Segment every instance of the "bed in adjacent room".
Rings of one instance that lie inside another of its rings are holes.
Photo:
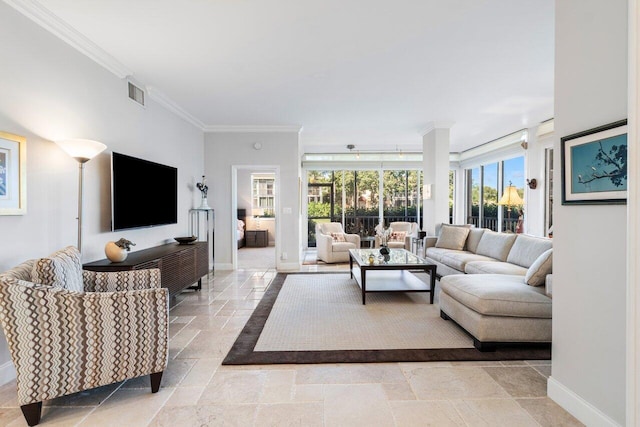
[[[237,248],[239,249],[245,246],[245,240],[246,218],[246,209],[237,209]]]

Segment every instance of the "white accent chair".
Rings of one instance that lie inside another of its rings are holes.
[[[411,238],[418,238],[418,224],[410,222],[391,222],[389,228],[394,232],[404,232],[406,233],[404,241],[388,241],[386,245],[390,248],[403,248],[411,252],[412,247],[412,243]],[[376,235],[375,244],[376,248],[380,247],[380,237]]]
[[[360,248],[360,236],[356,234],[345,234],[341,223],[335,222],[325,223],[316,224],[316,236],[317,258],[327,263],[349,262],[349,249],[355,249]],[[340,233],[344,234],[345,242],[334,241],[331,233]]]

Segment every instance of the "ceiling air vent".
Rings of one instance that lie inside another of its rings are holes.
[[[128,81],[128,88],[129,98],[143,106],[145,105],[144,98],[144,91],[140,88],[136,86],[132,83]]]

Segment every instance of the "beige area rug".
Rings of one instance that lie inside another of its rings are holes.
[[[348,274],[312,275],[288,275],[255,347],[255,351],[361,350],[382,349],[441,348],[472,348],[473,344],[468,335],[454,323],[441,319],[437,305],[429,304],[429,293],[368,293],[367,304],[363,306],[361,290]]]
[[[480,352],[472,346],[472,338],[452,321],[445,321],[440,318],[437,306],[428,304],[428,294],[404,293],[371,293],[367,295],[367,304],[362,306],[360,287],[349,277],[349,273],[278,273],[272,282],[224,360],[223,365],[319,363],[346,363],[487,360],[530,360],[551,359],[550,347],[511,345],[498,346],[496,352]]]

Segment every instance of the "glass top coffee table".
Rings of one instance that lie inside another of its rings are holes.
[[[419,257],[404,249],[389,249],[389,254],[385,256],[381,255],[379,249],[349,249],[350,276],[361,286],[363,306],[366,302],[366,292],[430,292],[430,303],[433,304],[435,287],[436,271],[436,265]],[[430,278],[429,286],[411,272],[424,272],[429,274]],[[370,262],[370,255],[373,255],[373,262]]]

